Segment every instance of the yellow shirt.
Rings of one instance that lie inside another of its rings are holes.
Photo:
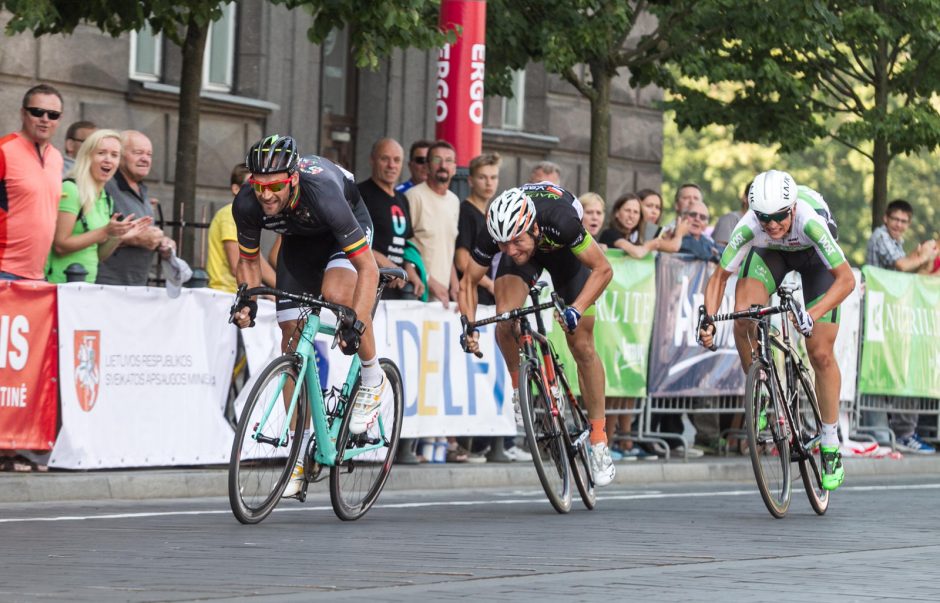
[[[235,293],[237,288],[237,283],[235,277],[231,272],[224,246],[224,241],[234,241],[237,245],[237,229],[232,212],[232,203],[220,208],[212,220],[208,232],[208,246],[207,269],[209,277],[209,288]]]

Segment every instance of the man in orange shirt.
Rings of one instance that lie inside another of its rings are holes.
[[[58,126],[63,106],[62,97],[56,89],[46,84],[40,84],[29,89],[24,96],[21,109],[22,130],[0,138],[0,279],[10,280],[27,279],[41,280],[54,235],[58,205],[62,190],[63,159],[60,152],[49,143]]]

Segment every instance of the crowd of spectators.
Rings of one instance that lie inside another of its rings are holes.
[[[50,143],[63,117],[63,99],[57,89],[41,83],[25,92],[20,109],[22,128],[0,139],[0,279],[36,279],[58,283],[73,280],[124,286],[147,286],[158,262],[177,289],[192,271],[175,254],[175,244],[155,222],[156,199],[150,198],[146,182],[152,166],[153,146],[146,134],[134,130],[114,131],[84,120],[73,122],[67,129],[63,154]],[[384,137],[373,144],[369,158],[371,174],[357,185],[374,223],[373,251],[380,267],[403,267],[409,279],[386,290],[384,298],[422,300],[451,308],[457,297],[458,279],[466,267],[489,202],[500,192],[500,155],[486,152],[469,163],[469,195],[462,202],[450,188],[458,168],[455,148],[446,141],[415,140],[408,149],[408,179],[403,181],[404,149],[400,142]],[[700,186],[687,182],[678,187],[674,200],[675,213],[663,226],[663,198],[656,190],[644,189],[620,195],[609,208],[601,196],[589,191],[580,195],[585,229],[608,251],[623,251],[623,257],[642,258],[659,253],[678,253],[687,258],[717,262],[735,224],[747,210],[746,187],[739,208],[724,215],[710,229],[711,213]],[[906,254],[903,239],[914,215],[910,204],[899,199],[888,205],[883,225],[875,229],[868,246],[867,264],[904,272],[940,273],[937,241],[928,239]],[[208,230],[207,271],[211,288],[234,293],[239,246],[230,203],[217,211]],[[655,458],[664,451],[635,443],[636,400],[625,398],[608,398],[608,427],[615,459]],[[450,440],[447,460],[476,462],[521,460],[529,457],[513,439]],[[931,453],[935,450],[917,435],[917,414],[891,414],[889,423],[902,447],[909,452]],[[528,181],[562,184],[561,168],[548,160],[535,164]],[[683,453],[693,456],[714,448],[717,426],[698,423],[695,428],[710,439]],[[676,433],[684,431],[680,416],[670,414],[654,417],[653,430]],[[279,240],[275,242],[268,261],[262,261],[262,282],[274,285]],[[479,303],[493,304],[493,270],[480,282]],[[233,168],[230,183],[233,196],[247,181],[249,173],[241,163]],[[413,442],[402,447],[405,461],[421,460],[415,453],[424,449]],[[0,468],[11,468],[12,451],[0,451]],[[26,462],[36,467],[35,461],[16,456],[14,464]]]

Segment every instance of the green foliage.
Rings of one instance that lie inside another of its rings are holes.
[[[192,23],[199,26],[205,26],[221,17],[223,6],[234,0],[190,0],[183,2],[168,0],[143,0],[135,2],[120,0],[0,0],[0,6],[14,15],[7,26],[7,35],[29,31],[38,37],[47,34],[71,34],[77,25],[84,22],[95,26],[102,31],[116,37],[123,33],[140,29],[148,24],[156,31],[161,31],[178,45],[182,45],[185,32],[182,27]]]
[[[353,2],[338,0],[271,0],[277,4],[283,4],[291,8],[301,8],[314,16],[314,23],[308,31],[309,41],[320,45],[334,29],[350,28],[354,58],[358,67],[376,69],[380,59],[390,54],[396,48],[410,48],[430,49],[454,42],[457,34],[452,30],[442,33],[438,26],[440,6],[440,0],[386,0],[382,2]]]
[[[688,29],[672,32],[676,41],[712,26],[717,15],[726,26],[724,36],[706,37],[697,52],[672,56],[669,67],[656,73],[657,81],[676,95],[667,105],[675,110],[679,127],[699,129],[709,124],[734,126],[734,140],[779,144],[782,151],[803,150],[829,137],[869,158],[874,169],[872,192],[876,213],[888,196],[887,169],[898,155],[932,151],[940,147],[940,115],[933,101],[940,92],[940,0],[775,0],[720,0],[718,12],[704,19],[695,14],[687,23]]]

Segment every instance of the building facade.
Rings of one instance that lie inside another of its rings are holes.
[[[399,140],[406,149],[417,138],[434,138],[435,51],[397,50],[374,71],[357,69],[351,59],[346,32],[337,32],[319,47],[306,39],[312,17],[302,10],[289,11],[261,0],[239,0],[226,6],[223,18],[212,25],[206,54],[201,105],[196,199],[197,221],[209,221],[215,209],[231,200],[228,188],[229,173],[251,143],[267,133],[289,133],[297,139],[302,152],[321,154],[336,160],[364,179],[369,173],[368,155],[373,141],[385,135]],[[54,141],[61,150],[69,123],[87,119],[103,127],[141,130],[154,141],[154,161],[148,185],[168,219],[172,214],[181,56],[178,48],[164,37],[144,31],[113,38],[82,24],[73,34],[37,37],[27,34],[0,38],[0,133],[20,129],[18,108],[24,91],[37,82],[54,84],[64,96],[64,113]],[[568,84],[535,64],[517,74],[515,99],[493,97],[485,100],[483,151],[498,151],[504,158],[500,177],[503,188],[524,181],[535,163],[548,159],[563,167],[563,184],[577,194],[587,191],[590,138],[589,104]],[[633,89],[624,75],[613,80],[607,196],[612,199],[623,192],[661,185],[662,113],[655,105],[662,93],[656,88]],[[198,247],[183,254],[202,266],[203,251]],[[10,15],[0,11],[0,27],[5,27]]]

